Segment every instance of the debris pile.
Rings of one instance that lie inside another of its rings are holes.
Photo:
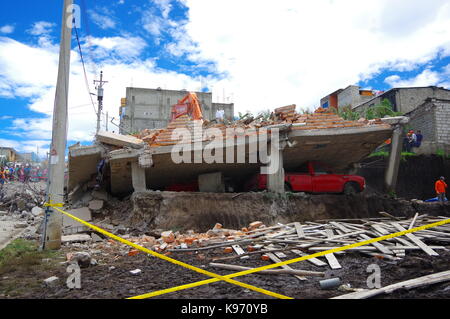
[[[176,253],[196,253],[198,259],[205,259],[203,252],[210,251],[221,252],[224,256],[216,257],[211,261],[221,261],[248,258],[253,255],[257,255],[264,261],[280,262],[282,258],[286,260],[345,246],[447,219],[446,217],[431,217],[426,215],[416,216],[411,219],[399,219],[391,217],[351,220],[335,220],[323,223],[315,222],[280,224],[268,227],[259,221],[251,223],[247,227],[237,230],[223,228],[218,222],[214,227],[205,233],[197,233],[191,230],[184,233],[169,231],[161,232],[159,238],[147,235],[136,237],[127,235],[121,236],[134,243],[157,252],[168,255]],[[351,252],[355,252],[385,260],[401,260],[408,252],[421,250],[431,256],[438,256],[438,251],[447,250],[446,246],[450,241],[450,225],[446,225],[427,230],[423,230],[402,236],[349,249],[345,251],[328,254],[323,257],[307,259],[316,266],[328,266],[332,269],[342,269],[337,256]],[[90,244],[95,248],[105,252],[122,246],[120,254],[124,256],[132,256],[142,253],[134,248],[130,248],[112,240],[106,239],[100,242]],[[231,269],[230,267],[212,263],[211,266]],[[89,237],[84,240],[92,242]],[[316,277],[321,274],[311,274]]]
[[[245,130],[250,129],[269,128],[274,125],[292,125],[294,130],[310,130],[336,128],[355,127],[362,127],[370,125],[383,125],[382,119],[368,120],[362,118],[357,121],[351,121],[345,120],[335,113],[330,109],[319,108],[315,112],[302,114],[296,112],[296,104],[275,109],[270,115],[265,117],[262,115],[255,117],[248,115],[244,116],[239,120],[235,122],[229,122],[219,123],[215,120],[211,121],[203,120],[201,125],[203,129],[212,128],[216,128],[222,131],[223,135],[227,138],[233,138],[236,136],[230,136],[225,133],[226,129],[231,128],[241,128]],[[131,136],[146,143],[151,147],[157,147],[177,144],[181,140],[175,140],[172,138],[174,129],[185,128],[193,132],[194,122],[188,115],[183,115],[173,120],[166,129],[145,129]],[[208,137],[194,136],[191,142],[195,142],[199,140],[207,141]]]

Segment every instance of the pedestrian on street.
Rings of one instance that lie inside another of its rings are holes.
[[[442,176],[435,184],[435,190],[437,194],[438,200],[442,205],[443,205],[446,198],[446,190],[448,186],[447,185],[445,182],[445,177]]]

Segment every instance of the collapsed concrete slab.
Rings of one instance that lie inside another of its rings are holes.
[[[276,129],[280,131],[279,139],[283,146],[279,151],[280,166],[275,175],[269,177],[271,191],[283,193],[283,171],[294,170],[305,161],[319,161],[324,162],[337,171],[344,171],[370,154],[385,141],[392,137],[392,131],[407,122],[407,117],[398,117],[374,120],[346,121],[335,114],[320,109],[313,114],[297,114],[291,105],[287,110],[278,110],[278,116],[282,115],[282,121],[248,125],[234,124],[228,126],[221,124],[210,126],[200,122],[200,129],[213,128],[222,132],[223,140],[214,146],[214,161],[206,161],[207,152],[211,156],[211,138],[196,130],[196,125],[186,116],[174,120],[167,129],[155,134],[155,138],[147,143],[138,138],[105,132],[100,132],[97,137],[97,142],[115,146],[103,157],[108,159],[110,178],[108,188],[114,196],[128,195],[134,191],[157,190],[166,190],[172,185],[183,183],[198,183],[199,176],[220,172],[226,178],[243,183],[245,178],[260,172],[260,168],[269,165],[261,160],[258,148],[258,135]],[[173,134],[178,127],[192,133],[188,141],[182,141]],[[180,145],[188,145],[183,151],[183,161],[178,161],[173,158],[180,153]],[[244,133],[225,132],[229,128],[241,128]],[[267,134],[267,144],[272,143],[270,134]],[[93,163],[89,163],[91,172]],[[248,132],[243,130],[249,128]]]
[[[81,188],[82,185],[91,180],[93,176],[97,174],[97,166],[101,159],[105,157],[107,153],[106,149],[98,145],[84,146],[77,144],[69,147],[68,161],[69,160],[68,166],[69,170],[67,187],[69,193],[74,192]]]
[[[77,209],[69,210],[68,213],[85,221],[91,221],[92,217],[90,209],[87,207]],[[83,226],[83,225],[69,217],[64,215],[63,218],[63,228],[79,227]]]
[[[122,147],[129,147],[138,149],[143,147],[144,145],[144,141],[133,136],[129,135],[122,135],[109,132],[101,131],[97,133],[96,137],[97,141],[105,144]]]

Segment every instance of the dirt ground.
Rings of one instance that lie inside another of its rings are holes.
[[[121,299],[203,280],[210,279],[203,275],[140,252],[136,256],[120,255],[124,248],[123,244],[113,244],[108,251],[99,249],[94,251],[93,257],[98,261],[97,265],[81,269],[81,289],[68,289],[66,283],[69,275],[66,271],[67,263],[60,263],[65,260],[65,253],[86,250],[65,247],[49,261],[48,259],[42,262],[46,267],[21,268],[17,267],[6,272],[0,272],[0,298],[15,299]],[[367,288],[366,279],[371,274],[366,271],[368,264],[379,264],[381,271],[381,285],[383,286],[437,272],[448,270],[450,263],[450,252],[441,250],[439,257],[431,257],[421,252],[408,253],[404,259],[395,262],[362,255],[358,253],[348,253],[337,257],[343,269],[331,270],[327,267],[318,267],[306,261],[291,265],[293,268],[314,271],[326,271],[326,277],[310,277],[304,282],[290,275],[264,275],[252,274],[234,279],[297,299],[326,299],[347,293],[335,289],[322,291],[318,281],[329,278],[339,277],[343,284],[349,284],[355,288]],[[158,299],[272,299],[271,297],[224,282],[218,282],[156,297]],[[450,299],[450,282],[407,291],[398,291],[391,294],[377,297],[401,299],[410,298]],[[232,271],[216,269],[207,265],[216,257],[223,257],[221,250],[211,250],[206,252],[172,253],[170,257],[221,275],[232,274]],[[235,259],[224,263],[253,267],[268,265],[268,262],[260,260],[259,254],[247,259]],[[53,287],[44,287],[43,280],[52,276],[60,277],[58,283]],[[141,269],[141,275],[131,275],[130,270]],[[299,256],[287,253],[289,260]]]

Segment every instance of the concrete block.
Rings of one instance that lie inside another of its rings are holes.
[[[37,217],[38,216],[43,216],[44,214],[44,210],[42,208],[35,206],[37,207],[32,208],[31,212],[33,216]]]
[[[88,207],[84,207],[82,208],[76,209],[68,211],[68,213],[85,221],[91,221],[92,217],[90,209]],[[63,227],[70,227],[83,226],[82,224],[65,215],[63,217]]]
[[[86,234],[77,234],[73,235],[61,236],[61,242],[64,243],[83,242],[91,242],[92,240],[91,236]]]
[[[105,201],[108,201],[109,197],[108,193],[99,190],[95,190],[91,192],[92,198]]]
[[[89,202],[89,206],[88,208],[93,211],[97,211],[103,209],[104,201],[102,200],[93,200]]]
[[[44,284],[48,287],[53,287],[58,283],[59,279],[59,278],[55,276],[51,276],[53,277],[50,277],[44,280]]]

